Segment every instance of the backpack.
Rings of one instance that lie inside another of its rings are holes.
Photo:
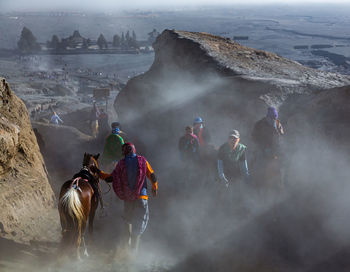
[[[138,162],[138,169],[136,185],[134,190],[130,189],[127,176],[127,171],[126,166],[125,159],[120,160],[117,165],[115,169],[112,173],[113,181],[113,188],[117,196],[122,200],[132,201],[138,199],[140,195],[141,190],[145,181],[147,168],[147,163],[146,159],[142,156],[137,156]]]

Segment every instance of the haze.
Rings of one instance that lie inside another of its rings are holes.
[[[284,5],[295,4],[349,4],[348,0],[272,0],[267,0],[262,3],[262,1],[252,0],[220,0],[216,1],[210,0],[177,0],[172,2],[172,4],[164,3],[164,1],[156,0],[145,1],[141,0],[122,1],[118,0],[102,0],[97,2],[92,0],[86,0],[82,6],[82,1],[76,0],[63,0],[59,1],[49,0],[44,1],[38,0],[1,0],[0,2],[1,10],[6,12],[15,11],[31,11],[54,10],[60,9],[65,10],[73,9],[76,10],[87,10],[91,9],[94,11],[104,11],[117,10],[121,8],[130,8],[134,9],[143,8],[168,7],[183,6],[214,5],[233,5],[242,4],[246,5],[276,4]]]

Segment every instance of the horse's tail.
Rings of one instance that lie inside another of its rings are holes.
[[[82,231],[82,226],[84,218],[84,215],[83,206],[80,200],[79,195],[76,188],[72,187],[62,196],[62,197],[59,202],[59,204],[64,211],[68,213],[68,214],[72,219],[75,225],[76,223],[78,227],[77,235],[78,233],[78,239],[80,240],[81,235]]]

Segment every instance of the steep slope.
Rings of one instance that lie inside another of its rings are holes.
[[[0,214],[0,235],[3,237],[20,241],[28,241],[34,239],[45,239],[46,235],[42,225],[50,221],[47,217],[48,212],[54,207],[54,195],[49,183],[45,165],[32,129],[26,108],[24,104],[11,90],[5,79],[1,79],[0,84],[0,201],[1,205]]]
[[[40,122],[32,122],[33,127],[38,131],[43,142],[43,146],[41,151],[45,159],[45,162],[49,173],[53,180],[51,185],[56,195],[59,193],[61,185],[79,171],[82,164],[83,156],[84,152],[89,152],[94,153],[97,148],[96,154],[101,149],[100,144],[90,136],[87,135],[81,132],[77,129],[73,127],[62,125],[47,124]]]

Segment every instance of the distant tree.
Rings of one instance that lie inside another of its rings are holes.
[[[137,40],[136,34],[133,30],[132,32],[132,37],[130,41],[129,46],[135,48],[139,48],[139,46]]]
[[[128,30],[125,36],[126,46],[128,48],[130,48],[132,45],[132,36],[131,38],[130,33]]]
[[[127,31],[125,36],[125,40],[128,42],[130,39],[130,35],[129,31]]]
[[[58,36],[57,35],[53,35],[50,43],[50,48],[55,49],[53,50],[57,50],[59,46],[60,41],[59,40]]]
[[[35,37],[32,33],[28,28],[24,27],[22,30],[20,39],[17,44],[19,49],[22,53],[33,53],[37,52],[41,50],[39,43],[38,44]]]
[[[119,34],[118,36],[117,34],[113,36],[113,46],[116,47],[120,47],[121,45],[121,37],[120,39]]]
[[[122,32],[121,41],[121,46],[122,48],[126,48],[127,46],[126,40],[124,34],[124,32]]]
[[[100,34],[99,38],[98,36],[97,45],[98,45],[100,49],[107,48],[108,48],[107,42],[104,36],[102,35],[104,34]]]

